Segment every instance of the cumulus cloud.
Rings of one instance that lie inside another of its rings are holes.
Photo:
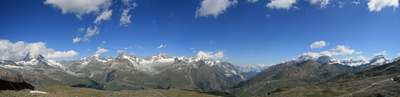
[[[266,7],[280,9],[290,9],[293,5],[294,4],[296,3],[296,0],[271,0],[271,2],[266,5]]]
[[[112,14],[112,10],[107,10],[109,9],[106,10],[100,15],[95,19],[96,20],[92,22],[95,23],[96,23],[100,24],[101,22],[101,20],[108,20],[112,19],[110,18]]]
[[[138,5],[134,2],[131,1],[133,0],[122,0],[122,1],[127,8],[125,10],[124,8],[120,19],[120,26],[122,25],[127,26],[131,23],[130,19],[131,17],[132,16],[128,14],[130,10],[136,7]]]
[[[99,47],[96,48],[98,49],[95,53],[95,54],[99,54],[109,52],[109,50]]]
[[[331,51],[324,51],[319,53],[315,53],[311,52],[305,53],[302,55],[309,55],[314,57],[323,56],[327,56],[342,55],[349,55],[355,53],[355,50],[354,49],[350,49],[350,47],[346,46],[339,45],[335,48],[332,48]]]
[[[164,45],[162,44],[156,48],[159,48],[157,49],[164,48],[168,45]]]
[[[320,6],[320,8],[325,8],[327,4],[328,5],[329,4],[329,0],[310,0],[308,1],[312,4],[319,4]],[[341,3],[341,5],[342,5],[342,4]]]
[[[20,41],[13,43],[8,40],[0,40],[0,56],[1,60],[10,60],[17,61],[21,60],[25,57],[27,53],[30,53],[30,55],[36,55],[40,54],[47,58],[69,58],[76,57],[79,53],[73,50],[67,51],[54,51],[54,49],[45,47],[46,43],[41,42],[33,43],[27,43],[23,41]]]
[[[258,2],[260,0],[247,0],[247,2],[254,3]]]
[[[314,43],[310,45],[311,49],[317,48],[321,48],[328,45],[327,44],[325,41],[315,41]]]
[[[385,55],[386,56],[387,55],[386,51],[381,51],[381,53],[376,53],[374,54],[375,56],[380,55]]]
[[[217,60],[224,57],[224,51],[209,52],[205,51],[199,51],[196,55],[197,57],[206,58],[213,58]]]
[[[381,11],[382,8],[387,7],[391,7],[391,6],[395,8],[397,8],[399,5],[398,0],[371,0],[368,2],[368,6],[370,11],[374,11],[378,12]]]
[[[362,52],[355,52],[355,54],[362,54]]]
[[[58,8],[62,10],[62,14],[70,13],[75,14],[77,18],[82,19],[82,16],[86,14],[89,14],[93,12],[97,12],[102,9],[107,9],[111,6],[112,2],[112,0],[47,0],[43,3],[49,5],[50,5],[55,8]]]
[[[219,14],[221,14],[226,11],[229,7],[237,4],[238,2],[238,0],[204,0],[200,3],[200,7],[198,7],[195,14],[195,18],[199,17],[203,17],[214,16],[215,19]]]

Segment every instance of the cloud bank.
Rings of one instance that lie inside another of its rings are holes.
[[[0,56],[1,60],[10,60],[17,61],[21,60],[25,57],[27,53],[30,53],[30,55],[36,55],[40,54],[47,58],[71,58],[75,57],[80,54],[79,53],[73,50],[65,51],[54,51],[54,49],[46,47],[46,43],[42,42],[31,43],[27,43],[23,41],[20,41],[13,43],[8,40],[0,40]]]

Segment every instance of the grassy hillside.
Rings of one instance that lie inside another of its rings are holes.
[[[176,89],[162,90],[164,89],[154,89],[146,90],[130,91],[126,90],[118,91],[106,91],[87,88],[77,88],[65,86],[48,86],[50,87],[40,88],[37,90],[43,91],[49,93],[47,94],[32,94],[28,92],[31,90],[13,91],[8,90],[6,91],[0,91],[0,97],[7,97],[14,96],[18,97],[35,96],[44,96],[55,97],[59,96],[70,97],[77,97],[75,96],[82,97],[107,97],[112,96],[133,97],[216,97],[213,95],[202,93],[195,91],[184,90]]]

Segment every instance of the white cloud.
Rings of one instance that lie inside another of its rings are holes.
[[[66,57],[71,58],[76,57],[79,53],[73,50],[72,50],[65,52],[66,51],[60,52],[62,51],[57,51],[53,53],[48,53],[46,56],[45,54],[46,58],[57,58]]]
[[[119,50],[115,53],[120,53],[125,52],[123,50]]]
[[[270,14],[266,14],[266,17],[269,18],[272,16]]]
[[[398,56],[400,56],[400,53],[398,53]]]
[[[144,47],[142,47],[139,45],[135,45],[136,48],[140,49],[144,49]]]
[[[377,55],[387,55],[386,51],[381,51],[381,53],[377,53],[373,54],[376,56]]]
[[[329,4],[329,0],[310,0],[308,1],[312,4],[319,4],[320,6],[320,8],[325,8],[327,4],[328,5]]]
[[[377,11],[377,12],[381,11],[381,9],[385,7],[389,7],[394,6],[392,7],[397,8],[399,5],[398,0],[371,0],[368,2],[368,6],[370,11]]]
[[[346,46],[339,45],[335,48],[330,49],[336,51],[341,51],[337,54],[342,55],[352,54],[356,51],[354,49],[350,49],[350,47]]]
[[[103,42],[99,45],[102,46],[107,42],[105,41],[101,41]]]
[[[365,58],[365,57],[361,55],[362,56],[358,56],[357,59],[360,60],[367,60],[367,58]]]
[[[333,51],[324,51],[319,53],[315,53],[311,52],[305,53],[302,55],[309,55],[314,57],[323,56],[329,56],[340,55],[344,55],[342,56],[352,54],[356,51],[354,49],[350,49],[350,47],[346,46],[339,45],[335,48],[330,49]],[[338,51],[340,52],[337,52]]]
[[[98,49],[95,53],[95,54],[99,54],[109,52],[109,50],[99,47],[96,48]]]
[[[360,1],[353,1],[352,3],[356,5],[360,4]]]
[[[210,41],[210,44],[215,44],[217,42]]]
[[[198,7],[195,14],[195,18],[199,17],[203,17],[214,16],[215,19],[219,14],[221,14],[226,11],[229,7],[237,4],[238,2],[238,0],[203,0],[200,5],[200,7]]]
[[[112,2],[112,0],[47,0],[43,3],[49,5],[50,5],[55,8],[58,8],[62,10],[62,14],[70,13],[75,14],[77,18],[82,19],[82,16],[86,14],[89,14],[93,12],[97,12],[102,9],[107,9],[111,6]]]
[[[100,30],[96,25],[92,30],[92,27],[88,27],[87,30],[87,32],[85,36],[84,37],[85,40],[88,40],[88,38],[94,35],[99,34],[99,30]]]
[[[196,55],[196,56],[204,58],[213,58],[217,60],[224,57],[224,53],[223,55],[224,51],[209,52],[205,51],[199,51]]]
[[[82,37],[84,38],[78,37],[74,38],[73,41],[75,43],[76,43],[80,41],[90,41],[90,39],[89,38],[100,33],[100,29],[96,26],[94,28],[92,27],[88,27],[87,30],[86,34]],[[81,30],[83,29],[81,27],[78,31],[78,36],[81,36],[79,34],[83,31],[85,30]]]
[[[156,48],[159,48],[157,49],[164,48],[168,45],[164,45],[162,44]]]
[[[355,52],[355,54],[362,54],[362,52]]]
[[[87,49],[87,51],[90,51],[90,49]]]
[[[327,44],[325,41],[316,41],[310,45],[311,49],[317,48],[321,48],[328,45]]]
[[[343,2],[339,2],[339,8],[343,8],[344,3]]]
[[[260,0],[247,0],[247,2],[254,3],[258,2]]]
[[[290,9],[293,5],[294,4],[296,3],[296,0],[271,0],[271,2],[266,5],[266,7],[280,9]]]
[[[97,23],[100,24],[101,22],[101,20],[108,20],[112,19],[110,18],[112,14],[112,10],[107,10],[109,9],[105,10],[102,14],[97,17],[95,21],[93,21],[93,23]]]
[[[134,1],[133,3],[132,0],[122,0],[122,1],[127,8],[125,10],[124,8],[120,19],[120,27],[121,25],[128,26],[129,23],[131,23],[130,19],[131,17],[131,15],[128,15],[129,11],[134,8],[138,6],[137,5]]]
[[[77,37],[73,39],[73,43],[76,43],[82,40],[82,38],[78,37]]]
[[[124,25],[127,26],[127,24],[131,23],[130,19],[131,15],[128,15],[128,11],[129,13],[130,9],[124,9],[122,15],[120,19],[120,25]]]
[[[191,48],[192,51],[194,48]]]
[[[25,57],[27,53],[30,53],[32,55],[36,55],[40,54],[47,58],[70,58],[75,57],[80,53],[76,53],[78,52],[72,50],[68,51],[54,51],[54,49],[50,48],[46,48],[46,43],[41,42],[33,43],[27,43],[23,41],[19,41],[15,43],[13,43],[8,40],[0,40],[0,59],[3,60],[10,60],[17,61],[21,60]]]

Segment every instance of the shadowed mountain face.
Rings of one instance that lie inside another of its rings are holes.
[[[232,93],[238,96],[255,96],[264,94],[267,91],[281,87],[286,86],[301,86],[313,84],[323,82],[334,76],[345,73],[352,73],[363,69],[367,67],[353,67],[344,65],[336,64],[321,64],[312,60],[311,60],[291,65],[283,64],[279,64],[271,69],[260,74],[246,81],[242,82],[234,87],[235,88],[228,90]]]
[[[0,90],[18,90],[29,89],[33,90],[35,89],[34,86],[29,83],[25,82],[22,76],[22,75],[17,74],[13,74],[9,72],[5,71],[0,71]]]
[[[322,96],[326,97],[327,96],[355,96],[366,97],[364,96],[396,97],[400,96],[400,85],[399,81],[400,73],[400,60],[390,63],[386,64],[365,70],[351,74],[344,74],[336,76],[323,83],[301,87],[292,87],[290,88],[286,87],[282,87],[275,90],[270,91],[263,96]]]

